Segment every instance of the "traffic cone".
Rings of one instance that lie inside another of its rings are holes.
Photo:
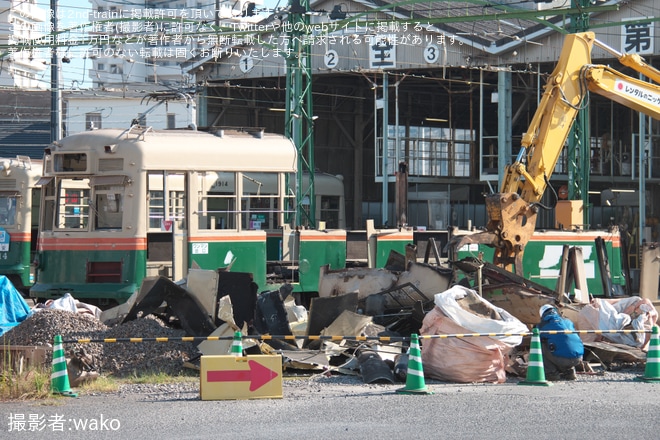
[[[59,394],[70,397],[77,397],[77,393],[72,392],[69,381],[66,361],[62,342],[62,338],[60,335],[56,335],[54,339],[53,355],[51,379],[51,392],[54,394]]]
[[[230,354],[234,356],[241,357],[243,356],[242,335],[240,331],[235,331],[230,353]]]
[[[650,383],[660,383],[660,350],[659,331],[658,326],[654,326],[652,330],[652,336],[649,345],[649,349],[647,353],[647,357],[644,376],[638,379]]]
[[[417,334],[411,334],[411,345],[409,351],[409,359],[405,387],[397,390],[398,393],[413,394],[432,394],[425,385],[424,375],[420,348]]]
[[[532,337],[530,347],[530,352],[526,378],[527,379],[518,383],[520,385],[528,385],[549,386],[553,385],[550,382],[546,381],[543,361],[539,330],[535,327],[532,332]]]

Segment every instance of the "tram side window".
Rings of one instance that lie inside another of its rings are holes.
[[[168,228],[165,223],[168,221],[176,219],[176,229],[186,229],[185,202],[185,193],[182,191],[168,191],[169,197],[168,204],[169,208],[166,216],[165,201],[163,196],[164,192],[159,190],[150,190],[148,198],[148,211],[149,215],[148,224],[148,229],[152,232],[156,231],[167,232]]]
[[[183,230],[187,229],[186,218],[186,196],[184,191],[180,190],[172,190],[168,192],[169,196],[169,218],[176,220],[177,229]]]
[[[243,176],[243,192],[241,198],[242,224],[242,228],[253,230],[274,229],[280,226],[278,220],[279,206],[277,185],[266,185],[266,181],[272,181],[277,182],[277,173],[270,176],[263,174],[257,176],[253,176],[246,172]]]
[[[148,207],[149,211],[149,229],[159,229],[162,227],[162,223],[165,218],[165,210],[164,199],[162,190],[150,190],[149,193]]]
[[[197,204],[198,226],[199,230],[230,229],[236,229],[236,197],[234,193],[235,181],[235,173],[227,172],[219,173],[213,172],[199,173],[199,188]]]
[[[277,218],[275,212],[277,209],[277,198],[273,197],[263,196],[256,197],[250,196],[242,198],[243,224],[244,229],[256,230],[276,228]]]
[[[0,195],[0,226],[13,226],[16,222],[16,203],[17,201],[15,196],[4,195]]]
[[[61,229],[87,229],[89,220],[89,179],[83,179],[77,180],[71,179],[62,179],[58,193],[57,208],[57,223],[56,228]]]
[[[222,192],[210,192],[201,196],[199,202],[200,208],[200,212],[205,211],[200,217],[198,229],[236,229],[236,220],[235,195]]]
[[[150,233],[163,232],[171,232],[173,227],[177,230],[184,230],[187,228],[186,197],[187,190],[186,187],[186,173],[180,172],[154,171],[148,173],[147,205],[148,213],[148,230]]]

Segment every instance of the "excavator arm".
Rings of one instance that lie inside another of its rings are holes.
[[[558,62],[547,83],[540,103],[527,131],[523,136],[520,151],[515,161],[507,166],[501,183],[500,192],[486,197],[486,207],[489,220],[485,232],[464,236],[456,243],[456,250],[468,243],[485,243],[495,248],[494,264],[506,267],[513,264],[517,274],[522,275],[522,258],[526,244],[534,231],[540,202],[563,149],[578,112],[587,101],[588,92],[596,93],[660,120],[660,86],[627,76],[607,66],[591,64],[591,54],[594,44],[619,58],[621,63],[643,74],[656,82],[660,82],[660,71],[647,64],[637,54],[622,54],[596,40],[593,31],[567,35]]]

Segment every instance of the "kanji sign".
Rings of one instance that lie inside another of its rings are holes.
[[[621,41],[621,45],[622,51],[626,53],[647,54],[654,54],[654,26],[652,22],[639,23],[639,19],[631,19],[629,24],[625,22],[622,24]]]
[[[396,67],[396,36],[392,35],[376,35],[370,39],[369,51],[370,57],[370,68],[375,69],[383,69]]]

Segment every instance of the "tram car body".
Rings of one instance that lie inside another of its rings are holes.
[[[25,156],[18,156],[14,158],[0,158],[0,275],[6,276],[19,291],[26,295],[34,280],[34,270],[33,259],[36,248],[36,240],[38,229],[40,188],[38,184],[42,171],[42,162]]]
[[[346,258],[345,231],[340,229],[323,231],[294,227],[295,194],[291,188],[297,172],[297,151],[291,140],[279,135],[243,130],[220,130],[215,133],[192,130],[155,130],[135,126],[128,130],[105,129],[82,132],[61,139],[46,150],[42,183],[42,210],[37,260],[37,281],[30,291],[30,296],[39,299],[57,298],[68,292],[78,299],[109,306],[122,303],[136,291],[146,276],[165,276],[175,281],[185,278],[189,268],[250,272],[260,289],[268,289],[267,260],[287,260],[306,269],[296,282],[295,290],[317,289],[320,266],[327,264],[332,268],[344,268]],[[317,218],[322,221],[324,208],[330,223],[337,227],[344,226],[343,185],[340,177],[325,175],[320,180],[331,179],[331,189],[318,191]]]

